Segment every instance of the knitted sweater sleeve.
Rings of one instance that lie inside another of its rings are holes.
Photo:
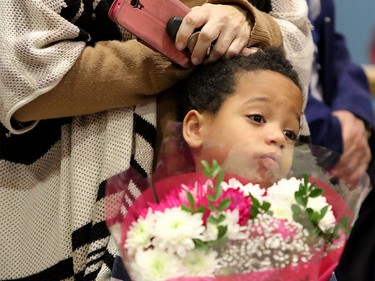
[[[73,66],[62,78],[56,86],[44,95],[27,104],[15,114],[16,118],[22,121],[45,119],[57,117],[73,116],[94,113],[115,108],[131,106],[146,102],[152,95],[160,92],[170,87],[186,76],[189,71],[176,66],[160,54],[153,51],[135,40],[130,40],[125,42],[117,41],[105,41],[99,42],[93,47],[85,47]]]

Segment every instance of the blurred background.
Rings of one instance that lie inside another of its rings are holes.
[[[373,96],[373,105],[375,110],[375,0],[363,0],[359,1],[347,0],[335,0],[337,30],[345,36],[346,38],[353,61],[363,66],[369,78]]]

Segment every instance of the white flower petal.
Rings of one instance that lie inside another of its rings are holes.
[[[186,252],[194,248],[194,244],[193,239],[203,239],[202,235],[205,229],[202,218],[203,214],[199,213],[193,214],[184,211],[179,207],[166,209],[163,212],[156,212],[155,216],[157,223],[154,229],[154,236],[153,245],[158,248],[167,250],[170,253],[176,253],[180,256],[184,256]]]
[[[130,273],[133,279],[133,280],[146,281],[163,281],[167,279],[172,278],[180,277],[186,275],[187,271],[183,266],[182,263],[178,257],[174,255],[171,255],[163,251],[153,250],[149,250],[145,251],[139,251],[137,252],[134,260],[130,264]]]
[[[146,248],[150,246],[150,242],[153,235],[153,229],[155,225],[155,222],[153,214],[150,211],[145,218],[140,218],[135,222],[133,222],[129,229],[127,233],[127,239],[125,243],[125,247],[128,251],[130,255],[134,254],[138,249],[142,249]]]
[[[208,277],[213,276],[214,271],[218,268],[217,252],[210,249],[196,249],[189,252],[183,260],[183,264],[188,270],[188,276],[206,276]]]

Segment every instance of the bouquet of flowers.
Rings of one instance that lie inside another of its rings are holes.
[[[215,160],[211,163],[203,161],[204,173],[192,171],[191,167],[184,169],[179,168],[172,173],[171,168],[178,165],[169,163],[166,159],[187,159],[189,157],[176,158],[176,152],[187,152],[183,147],[169,142],[169,153],[164,155],[164,165],[160,166],[153,179],[144,179],[131,170],[126,171],[110,179],[107,184],[107,223],[118,244],[126,269],[133,280],[141,281],[174,280],[267,280],[328,280],[337,265],[360,204],[361,197],[365,196],[366,189],[350,190],[341,183],[334,185],[325,180],[323,171],[315,162],[309,164],[308,157],[304,156],[304,173],[295,166],[288,176],[266,188],[237,175],[225,172]],[[143,186],[144,190],[134,201],[128,199],[134,182],[139,186]],[[307,146],[301,146],[297,154],[299,161]],[[309,147],[310,157],[315,160]],[[171,158],[171,147],[174,152]]]

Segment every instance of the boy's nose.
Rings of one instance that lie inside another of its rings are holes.
[[[281,148],[284,147],[286,139],[286,138],[282,129],[281,131],[280,128],[278,128],[272,127],[271,129],[270,127],[266,134],[266,143],[270,145],[277,145],[281,147]]]

